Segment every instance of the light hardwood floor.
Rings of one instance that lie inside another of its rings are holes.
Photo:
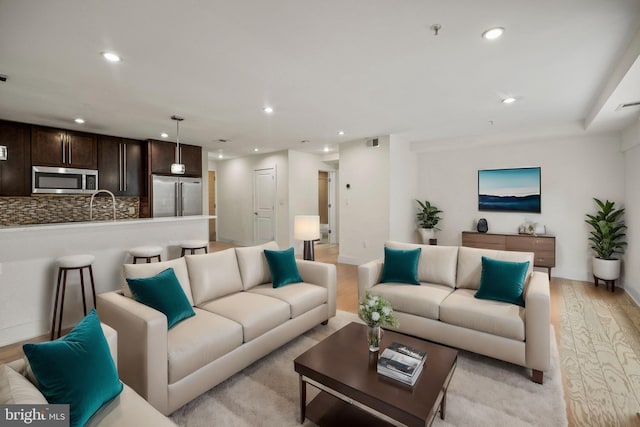
[[[602,286],[596,289],[593,283],[554,278],[551,282],[551,322],[554,326],[561,360],[561,368],[569,426],[640,426],[640,341],[640,308],[619,288],[613,294]],[[338,245],[318,244],[315,248],[316,260],[336,264],[338,277],[337,296],[337,309],[357,313],[358,292],[357,287],[357,266],[337,263]],[[0,349],[0,363],[10,361],[22,356],[21,342]],[[234,246],[219,242],[211,242],[210,251],[223,250]],[[45,341],[49,336],[41,336],[28,341]]]

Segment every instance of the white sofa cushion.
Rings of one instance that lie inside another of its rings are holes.
[[[520,341],[525,341],[525,309],[517,305],[491,300],[476,299],[474,295],[476,291],[471,289],[457,289],[443,301],[440,307],[440,320],[447,323],[490,334]]]
[[[226,318],[194,307],[196,315],[184,320],[168,331],[167,339],[168,361],[168,376],[169,384],[172,384],[238,347],[242,344],[242,328],[240,324]]]
[[[448,286],[454,289],[456,280],[456,268],[458,260],[458,246],[446,246],[426,245],[388,241],[384,246],[394,249],[410,249],[421,248],[421,254],[418,263],[418,278],[420,282],[436,283]]]
[[[275,250],[279,249],[277,242],[273,241],[257,246],[235,248],[239,270],[240,270],[244,291],[258,285],[271,282],[271,277],[269,268],[264,253],[264,249]]]
[[[328,290],[324,287],[303,282],[287,285],[275,288],[270,284],[265,284],[254,287],[248,292],[269,296],[284,301],[290,305],[290,317],[294,318],[306,312],[327,302],[328,298]]]
[[[390,302],[394,310],[436,320],[440,319],[440,312],[439,307],[443,300],[454,290],[448,286],[426,283],[421,283],[421,285],[413,285],[389,283],[383,283],[374,286],[369,290],[372,295],[377,295],[386,299]]]
[[[196,306],[210,300],[217,298],[236,292],[242,291],[242,282],[236,258],[236,251],[232,248],[225,250],[212,253],[186,256],[186,264],[187,264],[194,302]]]
[[[239,292],[212,301],[202,305],[201,308],[232,320],[242,325],[243,330],[244,342],[248,342],[268,331],[284,323],[289,320],[291,311],[289,304],[276,298],[249,292]]]
[[[35,385],[31,383],[28,379],[8,366],[4,364],[0,366],[0,404],[6,405],[15,404],[47,404],[48,402]]]
[[[189,275],[184,257],[161,262],[134,264],[124,264],[123,271],[124,276],[122,284],[122,288],[124,295],[133,298],[132,294],[126,281],[127,278],[139,278],[152,277],[166,269],[173,268],[177,278],[187,298],[192,306],[194,305]]]
[[[500,260],[520,262],[529,261],[529,266],[526,276],[528,280],[533,271],[534,257],[534,253],[528,252],[507,251],[465,247],[460,247],[458,252],[457,279],[456,287],[477,290],[479,287],[482,269],[482,256]]]

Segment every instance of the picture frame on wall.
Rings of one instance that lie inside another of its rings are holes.
[[[516,168],[498,169],[478,170],[478,211],[512,212],[541,213],[541,167],[527,167],[525,168]]]

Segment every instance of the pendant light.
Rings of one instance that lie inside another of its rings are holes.
[[[179,132],[179,123],[185,119],[181,117],[176,115],[172,115],[171,119],[176,121],[176,127],[177,131],[175,159],[175,163],[171,164],[171,174],[185,174],[185,165],[181,163],[180,155]]]

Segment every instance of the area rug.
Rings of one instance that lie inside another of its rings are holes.
[[[560,375],[558,351],[552,334],[551,341],[551,369],[544,374],[544,385],[535,384],[528,379],[528,370],[517,366],[463,351],[459,352],[458,364],[448,391],[446,419],[442,421],[438,416],[432,425],[441,427],[456,426],[494,427],[499,426],[567,426],[567,420]],[[320,325],[275,351],[173,413],[170,418],[180,426],[197,427],[249,427],[262,426],[299,427],[299,396],[298,375],[294,372],[293,360],[325,337],[352,321],[358,321],[356,314],[339,311],[327,326]],[[309,386],[308,399],[315,395]],[[315,426],[308,419],[303,426]]]

